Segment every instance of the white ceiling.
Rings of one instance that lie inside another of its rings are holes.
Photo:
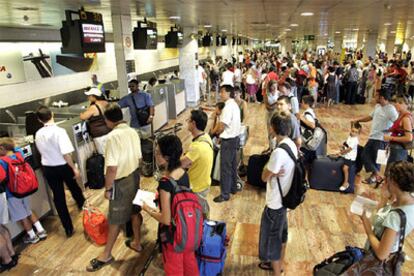
[[[0,26],[15,27],[35,27],[59,29],[64,18],[64,9],[71,9],[76,10],[83,5],[88,10],[102,13],[106,31],[112,32],[111,13],[118,13],[131,14],[133,22],[145,16],[158,24],[159,34],[165,34],[171,25],[177,23],[182,26],[196,26],[201,30],[208,24],[214,26],[209,29],[215,32],[226,28],[229,34],[241,34],[252,38],[269,39],[285,36],[294,39],[301,39],[305,35],[313,34],[320,37],[351,36],[357,33],[365,35],[368,31],[378,32],[380,37],[395,36],[392,31],[407,38],[412,38],[414,31],[414,0],[261,0],[257,1],[253,0],[82,0],[75,1],[65,0],[0,0]],[[301,16],[301,12],[313,12],[315,16],[307,17]],[[180,16],[180,20],[171,20],[169,16]],[[289,26],[298,23],[297,27]],[[383,25],[390,22],[389,26]],[[25,15],[29,18],[24,19]]]

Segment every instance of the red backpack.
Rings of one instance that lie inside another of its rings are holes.
[[[172,194],[171,207],[171,213],[172,221],[171,225],[173,236],[173,241],[174,251],[178,253],[187,252],[194,252],[199,248],[202,237],[203,229],[203,212],[202,207],[196,194],[191,191],[191,189],[183,186],[179,186],[176,181],[170,178],[169,180],[175,188]]]
[[[15,159],[8,156],[5,156],[0,159],[8,164],[8,178],[7,187],[12,195],[18,198],[23,198],[34,193],[38,190],[38,182],[35,173],[30,165],[26,162],[20,152],[15,153],[16,158]]]

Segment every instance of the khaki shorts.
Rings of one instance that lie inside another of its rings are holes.
[[[132,202],[139,188],[139,183],[140,179],[139,175],[139,171],[138,169],[132,173],[128,176],[124,178],[115,181],[113,187],[114,198],[109,202],[108,220],[109,224],[114,225],[121,225],[126,224],[130,220],[132,215],[139,213],[141,209],[137,206],[133,206]]]

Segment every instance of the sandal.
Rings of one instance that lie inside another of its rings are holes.
[[[140,245],[140,249],[139,250],[133,247],[132,248],[131,242],[132,244],[132,240],[126,240],[125,243],[126,246],[130,249],[138,253],[140,253],[143,251],[143,247],[144,246]]]
[[[260,262],[258,266],[260,269],[268,271],[273,271],[273,269],[270,262]]]
[[[114,257],[112,255],[108,260],[104,262],[99,260],[96,258],[95,258],[90,261],[90,265],[85,269],[89,272],[99,271],[97,270],[99,270],[105,266],[113,262],[114,261]]]
[[[1,273],[5,271],[7,271],[11,269],[17,265],[18,263],[18,261],[13,259],[12,257],[12,259],[9,263],[5,264],[1,264],[0,270],[0,274]]]
[[[372,185],[370,184],[375,184],[377,183],[377,179],[374,177],[375,178],[370,177],[362,181],[362,183]]]
[[[273,269],[271,265],[271,262],[260,262],[258,266],[260,269],[268,271],[273,271]],[[281,273],[285,272],[283,271],[285,270],[281,269]]]
[[[384,182],[384,178],[379,178],[381,179],[376,180],[374,189],[376,189]]]

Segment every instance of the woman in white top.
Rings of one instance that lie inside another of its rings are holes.
[[[360,217],[367,236],[367,244],[366,248],[368,252],[363,259],[352,266],[343,275],[349,276],[352,275],[367,275],[365,273],[372,275],[385,275],[382,270],[384,265],[377,265],[381,262],[385,262],[395,255],[398,250],[402,238],[399,233],[401,229],[401,216],[395,209],[401,210],[406,217],[405,230],[405,238],[414,230],[414,173],[414,164],[404,161],[398,161],[390,165],[386,178],[382,193],[385,199],[382,203],[382,207],[375,215],[372,220],[368,218],[365,211]]]
[[[248,101],[249,103],[251,100],[251,98],[253,98],[253,102],[256,102],[257,101],[256,96],[256,94],[258,90],[258,81],[257,72],[250,64],[245,76],[246,86]]]

